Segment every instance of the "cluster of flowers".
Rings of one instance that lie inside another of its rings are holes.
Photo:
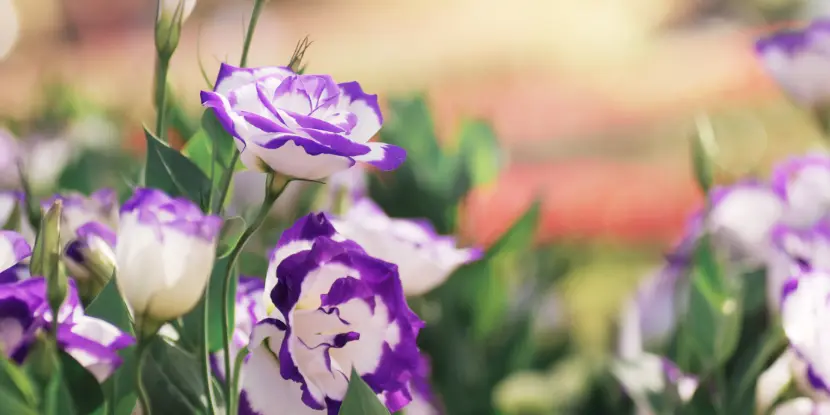
[[[338,172],[333,182],[349,188],[350,208],[341,214],[309,213],[284,232],[270,255],[270,266],[265,277],[239,277],[230,354],[249,349],[241,370],[240,413],[338,414],[353,368],[392,411],[418,406],[435,413],[426,378],[428,367],[415,342],[423,323],[409,308],[405,296],[423,294],[443,282],[456,267],[481,257],[477,249],[457,249],[455,238],[438,235],[428,222],[390,218],[361,190],[362,176],[348,170],[361,161],[389,171],[405,160],[404,149],[370,141],[383,122],[376,95],[366,94],[356,82],[337,84],[327,75],[299,75],[284,67],[240,68],[222,64],[214,90],[202,92],[202,100],[235,139],[245,167],[295,179],[322,180]],[[62,200],[61,235],[64,262],[73,282],[58,319],[58,344],[103,381],[121,362],[116,352],[135,340],[108,323],[85,315],[77,294],[93,296],[112,275],[137,325],[153,322],[157,327],[181,316],[197,306],[212,270],[223,219],[202,212],[193,202],[154,189],[140,188],[119,208],[114,191],[102,189],[88,198],[77,194],[58,196],[44,202],[44,208]],[[6,355],[21,363],[36,332],[48,328],[54,319],[45,300],[45,279],[27,274],[26,260],[31,253],[32,228],[0,233],[0,342]],[[225,378],[221,352],[212,356],[215,375]],[[10,191],[1,198],[18,204],[19,195]]]
[[[630,385],[638,385],[632,396],[639,407],[647,408],[646,391],[676,390],[682,400],[689,400],[697,387],[697,379],[679,373],[674,365],[661,357],[643,352],[645,346],[664,343],[674,331],[678,320],[686,313],[690,267],[695,246],[703,234],[709,234],[715,251],[727,257],[726,270],[730,278],[746,277],[749,271],[764,269],[766,277],[767,307],[780,323],[790,346],[758,380],[756,403],[759,412],[768,410],[777,400],[789,383],[794,382],[804,395],[775,405],[773,414],[830,414],[830,322],[822,315],[830,313],[830,161],[830,153],[818,152],[785,160],[774,168],[769,180],[746,180],[709,191],[709,212],[695,214],[688,223],[686,235],[668,258],[666,264],[645,280],[626,308],[621,324],[620,355],[627,361],[619,369],[621,381]],[[830,21],[817,21],[802,29],[778,33],[757,42],[757,51],[767,69],[794,101],[811,109],[822,109],[830,100],[830,91],[825,72],[830,62]],[[638,374],[643,376],[638,379],[624,379]],[[746,281],[761,285],[764,281]]]

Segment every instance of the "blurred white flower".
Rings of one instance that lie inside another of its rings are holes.
[[[13,49],[18,39],[20,29],[17,12],[12,0],[0,0],[0,60],[3,60]]]

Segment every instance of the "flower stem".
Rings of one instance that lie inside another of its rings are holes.
[[[201,360],[202,369],[205,382],[204,391],[207,401],[208,414],[212,415],[216,413],[216,398],[212,386],[212,376],[210,362],[209,338],[208,334],[209,320],[209,300],[210,280],[206,285],[202,301],[203,301],[203,340],[201,346],[202,359]]]
[[[244,359],[247,355],[249,351],[247,346],[241,349],[237,354],[234,365],[234,369],[231,377],[226,379],[226,382],[229,382],[232,386],[232,391],[238,391],[239,389],[240,374]],[[238,414],[238,400],[233,400],[233,407],[230,407],[231,410],[229,414]]]
[[[223,282],[221,298],[223,302],[222,311],[222,336],[224,355],[224,365],[226,378],[231,374],[230,336],[231,326],[229,311],[233,305],[229,297],[230,285],[236,263],[244,247],[253,234],[261,227],[275,202],[291,180],[287,180],[276,190],[275,181],[278,177],[273,173],[269,173],[266,182],[266,193],[265,198],[255,219],[245,230],[236,245],[228,256],[228,263]],[[236,391],[232,390],[234,379],[227,379],[224,383],[224,389],[227,408],[233,408],[236,401]]]
[[[255,0],[255,2],[253,10],[244,41],[242,54],[240,62],[240,67],[246,67],[248,58],[248,55],[254,32],[265,1],[266,0]]]
[[[165,58],[158,56],[156,61],[155,84],[155,91],[154,98],[157,111],[156,128],[156,136],[163,142],[167,142],[166,137],[166,123],[165,121],[167,109],[167,101],[166,97],[167,91],[167,78],[169,67],[169,58]]]
[[[138,343],[136,353],[137,353],[136,374],[136,387],[138,398],[142,411],[142,415],[151,415],[151,410],[149,396],[143,384],[142,377],[143,367],[145,358],[149,349],[149,342],[153,340],[151,339],[140,339]]]

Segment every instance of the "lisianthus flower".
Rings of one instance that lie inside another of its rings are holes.
[[[826,300],[830,295],[830,272],[813,270],[801,273],[788,280],[782,289],[781,304],[781,320],[783,328],[793,350],[808,366],[807,373],[809,378],[816,389],[822,389],[826,390],[830,380],[830,355],[827,351],[830,346],[830,324],[824,316],[830,311],[830,306]]]
[[[39,331],[47,330],[56,319],[58,323],[57,339],[58,345],[94,375],[98,381],[102,382],[118,368],[122,361],[117,352],[134,343],[134,339],[106,321],[84,315],[74,283],[70,281],[67,296],[55,319],[52,314],[46,296],[46,282],[44,278],[38,277],[14,283],[0,284],[0,320],[4,321],[0,328],[0,348],[8,357],[20,364],[24,361]]]
[[[61,238],[64,246],[68,244],[71,240],[76,238],[78,229],[88,223],[95,222],[115,231],[117,227],[119,218],[118,213],[119,209],[117,195],[114,189],[105,188],[96,191],[89,196],[74,192],[62,194],[57,194],[43,201],[40,205],[46,210],[57,200],[61,200],[63,204],[61,222]]]
[[[427,292],[444,282],[461,265],[480,259],[483,251],[473,248],[458,248],[454,237],[439,235],[427,220],[398,219],[389,218],[374,202],[367,198],[362,198],[355,201],[343,216],[332,220],[337,231],[345,237],[358,243],[368,254],[397,265],[405,295],[419,295]]]
[[[412,401],[411,382],[418,372],[421,359],[415,340],[423,324],[407,305],[396,266],[370,256],[353,241],[345,240],[322,214],[309,214],[284,232],[273,253],[265,285],[265,296],[270,306],[268,318],[261,320],[254,329],[250,344],[251,353],[242,371],[242,390],[240,414],[338,414],[353,368],[393,413]]]
[[[368,141],[379,131],[383,121],[376,95],[366,94],[357,82],[337,83],[328,75],[299,75],[284,67],[239,68],[222,63],[214,91],[202,91],[202,105],[212,108],[222,125],[236,140],[237,147],[241,153],[240,159],[249,170],[274,171],[283,175],[300,179],[319,180],[351,167],[357,162],[366,162],[384,170],[396,169],[405,159],[405,150],[396,146]]]
[[[826,103],[830,95],[830,84],[825,75],[830,65],[830,21],[823,19],[815,21],[811,24],[801,29],[783,31],[761,39],[756,44],[756,50],[767,71],[793,100],[801,104],[809,106]]]
[[[219,217],[205,214],[192,202],[183,198],[172,198],[160,190],[141,188],[121,207],[118,239],[115,254],[118,272],[116,280],[119,289],[134,312],[137,320],[150,319],[160,324],[178,317],[193,309],[201,297],[213,267],[216,245],[222,221]]]

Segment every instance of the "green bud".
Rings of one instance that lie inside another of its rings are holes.
[[[47,282],[47,294],[49,305],[55,316],[66,296],[67,290],[67,279],[61,263],[61,253],[60,228],[62,212],[62,200],[56,200],[42,218],[40,229],[38,233],[30,264],[30,271],[32,276],[44,276]]]
[[[184,0],[159,0],[158,9],[158,14],[155,29],[155,42],[158,56],[160,60],[167,61],[171,58],[177,47],[180,39],[182,23],[192,9],[194,1]]]
[[[696,120],[696,135],[692,138],[691,147],[694,175],[699,186],[706,194],[710,190],[714,182],[714,170],[712,164],[712,158],[717,149],[717,145],[713,127],[710,120],[707,116],[699,116]]]
[[[294,72],[298,74],[305,72],[306,65],[304,65],[302,61],[306,51],[310,46],[313,42],[309,41],[308,35],[299,41],[287,66]]]

